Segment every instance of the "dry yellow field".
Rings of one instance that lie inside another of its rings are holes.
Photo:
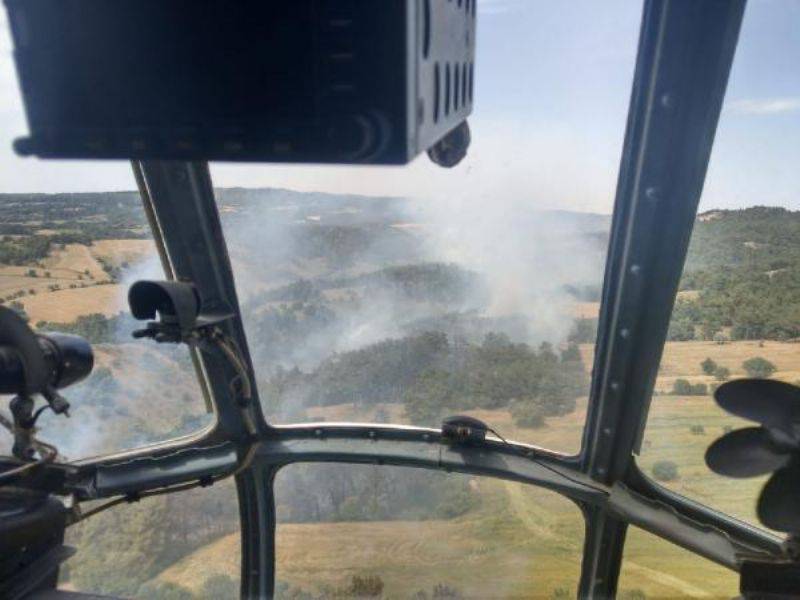
[[[314,592],[324,585],[344,585],[351,575],[377,574],[385,582],[384,599],[407,598],[419,589],[429,591],[439,582],[460,589],[470,598],[550,598],[556,589],[570,590],[574,594],[579,574],[583,529],[583,520],[577,508],[568,501],[552,493],[514,483],[472,478],[472,484],[480,489],[482,502],[479,508],[462,517],[450,520],[278,524],[276,540],[276,579]],[[191,555],[163,572],[159,578],[198,591],[206,577],[219,572],[238,577],[239,536],[235,534],[223,538]]]
[[[481,493],[481,505],[470,513],[452,520],[310,523],[278,524],[276,540],[276,580],[311,591],[319,591],[320,586],[342,586],[351,575],[379,575],[384,583],[384,599],[407,598],[416,591],[442,583],[460,589],[467,598],[502,599],[553,598],[557,590],[574,598],[580,571],[584,522],[576,507],[556,494],[511,482],[474,478],[470,481]],[[729,598],[734,595],[739,582],[735,574],[641,531],[630,530],[620,584],[620,595],[636,590],[644,592],[648,598]],[[207,578],[220,573],[238,579],[240,548],[239,534],[227,535],[177,562],[159,575],[158,580],[171,582],[198,592]]]
[[[37,264],[22,266],[0,266],[0,295],[7,303],[13,300],[21,303],[35,325],[38,321],[70,322],[83,315],[98,313],[110,316],[127,309],[126,291],[120,285],[110,284],[111,278],[103,269],[102,260],[115,267],[134,264],[155,252],[152,240],[125,239],[121,240],[97,240],[92,247],[79,244],[68,244],[62,249],[54,249],[48,257]],[[59,288],[53,291],[53,285]]]
[[[688,376],[699,381],[704,380],[713,381],[708,377],[703,375],[700,364],[705,358],[710,357],[719,364],[730,369],[733,377],[741,377],[745,374],[741,366],[742,362],[752,357],[761,356],[776,364],[777,371],[773,377],[788,381],[800,380],[800,343],[765,341],[738,341],[721,344],[711,341],[690,341],[688,342],[668,342],[665,347],[660,370],[660,378],[667,382],[676,377]]]
[[[78,316],[99,313],[111,316],[127,310],[127,289],[122,284],[93,285],[85,288],[67,289],[24,297],[20,299],[33,324],[43,320],[61,323],[73,322]]]
[[[96,281],[106,281],[110,277],[103,271],[102,266],[92,254],[89,247],[81,244],[67,244],[63,250],[54,250],[43,262],[45,269],[63,269],[71,272],[77,275],[88,271],[88,277]]]
[[[72,274],[65,276],[55,271],[51,271],[51,278],[44,277],[45,270],[37,270],[38,277],[27,276],[28,267],[24,268],[24,273],[14,272],[21,267],[1,267],[0,272],[0,297],[10,299],[17,293],[23,291],[26,295],[30,295],[30,290],[34,290],[36,294],[49,292],[50,286],[55,285],[68,289],[70,285],[79,285],[83,283],[91,283],[91,281],[84,282]]]
[[[148,239],[115,239],[111,240],[95,240],[89,249],[92,256],[96,258],[104,259],[113,265],[119,267],[124,263],[133,264],[156,254],[155,246],[153,241]]]
[[[746,376],[741,364],[747,359],[759,356],[766,358],[776,365],[777,370],[772,377],[792,383],[800,381],[800,343],[769,341],[738,341],[721,344],[711,341],[688,341],[684,342],[666,342],[655,389],[662,392],[670,390],[676,378],[686,378],[693,382],[718,383],[714,378],[703,373],[700,364],[704,360],[710,357],[720,365],[730,369],[732,378]],[[594,358],[594,344],[581,344],[579,348],[585,365],[590,369]]]

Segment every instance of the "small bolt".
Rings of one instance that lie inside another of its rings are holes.
[[[607,436],[610,436],[612,432],[611,428],[607,427],[603,429],[603,434]]]
[[[669,93],[664,93],[660,98],[660,103],[663,108],[669,110],[673,108],[675,103],[674,96]]]
[[[637,275],[640,273],[641,269],[640,265],[636,264],[632,264],[630,268],[630,273],[633,275]]]
[[[425,433],[427,434],[423,434],[422,437],[423,441],[429,442],[431,438],[429,434]]]
[[[611,390],[615,392],[619,390],[620,386],[618,382],[614,381],[613,380],[610,384],[610,386]]]
[[[314,432],[317,437],[321,437],[323,435],[323,431],[320,429],[316,429],[315,432]]]
[[[630,336],[630,332],[629,329],[625,328],[624,328],[620,330],[620,337],[624,339],[626,339]]]
[[[377,436],[375,431],[369,431],[368,436],[369,438],[374,440]]]
[[[653,202],[658,202],[661,198],[661,191],[656,187],[648,187],[644,192],[644,197]]]

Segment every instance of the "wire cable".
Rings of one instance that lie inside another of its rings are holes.
[[[519,456],[533,461],[538,465],[563,478],[575,484],[599,493],[608,494],[607,490],[600,488],[574,478],[549,465],[517,447],[504,438],[498,431],[491,427],[487,426],[486,430],[494,435],[509,449]]]
[[[244,399],[249,400],[252,398],[252,389],[249,374],[241,355],[234,341],[221,336],[216,341],[218,346],[237,371],[238,379],[241,383],[241,394]]]
[[[198,487],[206,487],[212,485],[222,478],[203,480],[194,481],[189,483],[133,494],[125,495],[110,501],[84,512],[77,506],[69,524],[73,525],[90,517],[120,504],[138,502],[140,499],[150,497],[184,491]]]
[[[16,478],[42,465],[52,462],[58,457],[58,450],[53,446],[31,436],[31,441],[33,445],[39,453],[40,458],[32,462],[27,462],[15,467],[0,473],[0,485],[8,480]],[[0,424],[14,436],[16,432],[16,427],[10,419],[0,412]]]

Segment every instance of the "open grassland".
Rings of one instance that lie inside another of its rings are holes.
[[[618,585],[619,596],[624,598],[626,592],[638,590],[644,593],[646,598],[732,598],[738,596],[738,576],[731,571],[695,555],[644,531],[630,527],[626,536],[624,557]]]
[[[148,239],[109,239],[107,240],[95,240],[90,248],[91,255],[97,259],[104,260],[110,264],[117,267],[123,267],[125,263],[132,265],[143,260],[147,257],[156,255],[156,249],[153,241]]]
[[[92,247],[77,243],[54,247],[46,258],[29,265],[16,266],[6,265],[0,266],[0,297],[8,304],[13,301],[20,303],[33,324],[44,321],[69,323],[81,316],[97,313],[112,316],[127,308],[127,291],[113,281],[112,277],[106,269],[125,269],[156,253],[152,240],[136,239],[94,240]]]
[[[669,392],[676,378],[685,378],[694,383],[719,383],[713,376],[705,375],[699,363],[709,357],[722,366],[729,368],[733,379],[747,376],[741,364],[751,358],[760,356],[766,358],[776,365],[777,371],[770,377],[792,383],[800,382],[800,342],[760,341],[739,341],[720,343],[710,341],[686,341],[682,342],[666,342],[655,387],[657,392]],[[580,344],[580,350],[584,363],[590,369],[594,356],[594,344]]]
[[[639,463],[645,472],[652,476],[652,467],[658,460],[670,460],[678,466],[678,479],[661,483],[672,490],[756,525],[755,503],[765,478],[742,479],[738,480],[721,477],[711,472],[704,463],[705,449],[728,428],[746,427],[754,424],[729,415],[718,408],[710,396],[656,396],[652,402]]]
[[[40,321],[49,321],[59,323],[70,323],[80,316],[98,313],[107,316],[112,316],[127,309],[127,289],[121,284],[108,284],[72,289],[64,289],[53,292],[39,294],[21,299],[26,312],[34,324]]]
[[[44,269],[57,269],[71,272],[76,275],[83,274],[95,282],[105,281],[110,279],[108,275],[103,269],[101,264],[93,254],[89,246],[81,244],[66,244],[63,249],[54,250],[43,262]]]
[[[280,524],[276,530],[277,580],[317,593],[327,586],[341,586],[353,575],[379,575],[384,583],[384,598],[407,598],[417,590],[428,590],[441,583],[466,591],[473,598],[507,598],[550,597],[556,589],[570,590],[574,594],[580,567],[583,521],[578,509],[568,501],[550,492],[498,480],[473,480],[480,492],[481,504],[477,509],[462,517],[450,520]],[[228,557],[237,553],[239,541],[236,534],[224,538],[186,558],[161,574],[160,578],[198,591],[209,571],[217,569],[230,575],[236,575],[236,565]]]
[[[693,381],[712,383],[714,378],[703,374],[700,365],[705,358],[710,357],[719,364],[730,369],[732,378],[744,377],[745,373],[741,366],[743,361],[758,356],[766,358],[775,364],[777,370],[771,378],[792,382],[800,381],[800,343],[769,341],[738,341],[721,344],[711,341],[690,341],[686,342],[670,342],[666,344],[661,363],[657,389],[669,389],[676,377],[686,377]]]
[[[276,531],[277,580],[316,593],[345,584],[351,576],[378,575],[384,583],[384,599],[408,598],[418,590],[430,590],[439,583],[461,590],[467,598],[551,598],[562,592],[574,598],[579,577],[584,531],[583,519],[574,504],[553,493],[511,482],[473,478],[472,485],[480,491],[481,505],[466,515],[452,520],[312,523],[280,523]],[[738,582],[734,573],[642,532],[631,529],[620,587],[621,597],[632,591],[643,591],[648,598],[728,598],[735,595]],[[199,592],[206,578],[219,574],[238,577],[239,535],[234,533],[196,551],[162,572],[158,578]]]

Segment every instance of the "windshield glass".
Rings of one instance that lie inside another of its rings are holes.
[[[619,577],[617,598],[628,600],[644,600],[648,598],[732,598],[737,596],[739,591],[739,578],[737,573],[631,525],[626,531],[624,553]]]
[[[239,597],[240,563],[239,518],[235,484],[231,479],[208,487],[142,499],[136,503],[126,503],[112,508],[75,525],[67,530],[66,543],[79,551],[65,563],[60,572],[59,588],[64,590],[146,600],[155,599],[193,600],[198,599],[233,600]]]
[[[5,10],[0,10],[0,303],[22,315],[40,334],[55,331],[80,335],[93,345],[95,361],[92,374],[85,380],[62,391],[72,407],[70,420],[45,411],[37,422],[40,440],[56,445],[63,459],[71,460],[128,449],[194,432],[213,422],[187,348],[131,339],[132,330],[141,326],[128,315],[127,294],[129,286],[138,279],[164,279],[164,274],[141,202],[129,162],[47,161],[17,157],[10,148],[12,140],[26,132],[25,118],[15,76]],[[12,435],[0,426],[0,454],[9,454],[12,444]],[[9,417],[6,404],[0,410]]]
[[[578,505],[554,492],[516,482],[400,467],[365,465],[297,464],[280,469],[275,481],[277,525],[276,538],[276,597],[285,600],[297,598],[477,598],[512,599],[536,597],[553,598],[575,598],[579,579],[585,523]]]
[[[576,3],[553,10],[552,3],[479,2],[477,62],[475,72],[475,114],[469,119],[473,143],[465,160],[454,169],[440,169],[423,156],[403,168],[291,166],[211,165],[265,412],[270,422],[335,421],[373,421],[438,426],[443,415],[465,412],[485,420],[507,436],[572,454],[580,447],[610,221],[642,8],[634,3]]]
[[[731,430],[758,425],[725,413],[714,401],[712,394],[724,382],[745,377],[773,378],[796,384],[800,381],[800,258],[800,169],[800,79],[793,57],[800,55],[800,39],[794,26],[800,18],[800,6],[792,3],[750,3],[747,7],[705,185],[659,371],[642,448],[640,466],[660,484],[756,525],[755,503],[766,478],[732,479],[716,475],[704,464],[705,451],[713,441]]]

